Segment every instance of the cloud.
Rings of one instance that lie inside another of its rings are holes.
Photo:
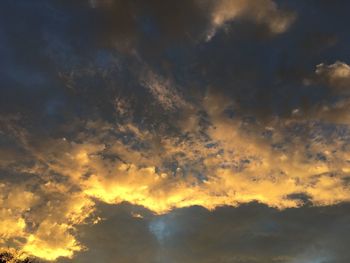
[[[7,197],[2,197],[1,201],[2,207],[1,212],[1,237],[0,241],[2,246],[12,244],[19,248],[22,253],[33,256],[49,260],[54,260],[61,256],[72,257],[74,251],[78,251],[83,248],[76,239],[70,232],[74,232],[74,225],[82,223],[92,212],[92,202],[83,196],[74,195],[62,197],[64,192],[50,191],[50,186],[47,184],[42,188],[46,193],[36,190],[35,193],[22,190],[29,186],[19,186],[7,184],[3,185],[3,193],[7,193]]]
[[[337,93],[344,94],[348,94],[350,87],[350,66],[343,62],[339,61],[338,61],[333,64],[329,65],[327,65],[323,63],[317,65],[316,70],[316,75],[317,75],[328,84],[331,88],[335,89]]]
[[[272,34],[277,34],[285,32],[297,17],[293,12],[279,9],[276,3],[272,0],[246,1],[224,0],[216,1],[210,0],[200,1],[196,0],[184,1],[179,1],[175,3],[167,3],[157,0],[152,0],[146,4],[142,2],[132,3],[115,0],[108,1],[102,0],[80,0],[73,3],[66,1],[57,1],[56,7],[75,14],[80,9],[89,11],[89,17],[96,22],[92,23],[86,19],[90,39],[95,45],[115,48],[130,54],[139,48],[144,51],[154,54],[172,44],[173,41],[196,44],[212,38],[216,31],[235,20],[248,20],[260,26],[265,26],[268,32]],[[70,30],[74,32],[84,30],[78,23]]]
[[[31,255],[48,260],[55,260],[59,257],[66,257],[70,258],[73,256],[73,252],[81,250],[81,248],[73,236],[69,234],[69,226],[62,224],[57,224],[56,222],[44,221],[40,223],[40,225],[35,234],[29,235],[26,243],[23,248],[23,251]]]
[[[212,209],[221,205],[235,205],[256,200],[277,208],[297,207],[302,204],[302,200],[289,198],[292,194],[303,193],[316,205],[328,205],[350,200],[348,187],[345,183],[348,169],[347,158],[348,150],[340,151],[333,156],[329,155],[337,145],[332,146],[326,140],[313,144],[311,148],[304,148],[295,134],[294,143],[284,143],[283,150],[274,149],[270,145],[274,143],[257,135],[255,131],[245,131],[240,120],[233,120],[225,115],[225,110],[229,102],[222,98],[209,95],[204,100],[204,109],[207,114],[210,126],[204,131],[208,137],[202,139],[199,133],[191,134],[188,140],[183,140],[173,137],[164,137],[155,145],[155,137],[146,131],[148,135],[134,138],[139,144],[149,145],[139,150],[138,162],[133,161],[133,157],[128,151],[114,148],[125,163],[119,161],[110,163],[102,160],[97,152],[86,153],[86,169],[90,169],[90,176],[80,182],[86,194],[100,199],[108,203],[120,203],[124,201],[143,206],[157,213],[163,213],[175,208],[199,205]],[[276,143],[283,143],[283,131],[276,130]],[[166,167],[167,160],[174,163],[173,167]],[[345,141],[338,143],[346,145]],[[203,178],[198,174],[204,174]]]
[[[5,241],[16,237],[25,235],[26,222],[23,217],[23,214],[28,211],[29,208],[34,205],[37,200],[37,198],[32,192],[26,191],[24,187],[12,187],[9,185],[1,182],[0,186],[1,190],[0,201],[1,206],[0,213],[1,220],[0,227],[1,231],[0,236],[0,243],[4,243]]]
[[[297,108],[292,117],[305,119],[322,121],[330,123],[343,124],[349,124],[349,102],[350,72],[350,67],[344,62],[337,61],[333,64],[327,65],[323,63],[317,65],[314,74],[310,77],[303,80],[304,84],[310,89],[317,89],[318,86],[324,86],[327,91],[327,97],[304,110],[302,108],[300,113]]]
[[[276,3],[270,0],[248,1],[241,0],[237,1],[233,0],[220,0],[213,2],[213,9],[211,15],[212,28],[211,31],[207,37],[209,41],[215,33],[216,30],[222,27],[227,23],[237,19],[246,19],[251,20],[256,23],[266,25],[269,31],[273,34],[277,34],[285,32],[293,22],[297,16],[294,13],[280,10],[277,7]]]
[[[61,256],[72,257],[74,252],[83,248],[73,235],[75,225],[83,223],[90,216],[93,211],[93,202],[79,191],[72,189],[69,183],[62,181],[62,177],[52,174],[50,169],[45,162],[49,160],[42,156],[43,152],[38,151],[33,146],[28,134],[25,130],[18,127],[14,128],[12,123],[8,123],[8,129],[13,129],[12,134],[13,138],[17,138],[17,143],[16,147],[20,149],[21,155],[25,157],[19,161],[7,163],[6,165],[2,165],[1,190],[0,200],[1,206],[0,212],[1,218],[0,238],[1,246],[14,246],[20,249],[21,253],[49,260],[54,260]],[[69,170],[68,164],[64,169]]]
[[[249,263],[254,262],[264,263],[275,262],[279,263],[292,262],[319,262],[347,262],[350,256],[347,249],[347,245],[349,238],[349,220],[346,210],[349,206],[345,204],[336,206],[316,207],[304,207],[296,209],[277,210],[261,204],[253,203],[245,204],[235,208],[231,207],[222,207],[209,211],[200,207],[193,207],[175,210],[162,216],[154,216],[146,210],[127,204],[116,206],[107,205],[102,203],[97,205],[97,210],[104,219],[98,224],[91,226],[81,226],[81,240],[91,249],[75,255],[74,262],[93,262],[97,258],[104,262],[144,262],[145,258],[151,262],[213,262],[219,260],[224,263],[233,262]],[[143,219],[131,217],[134,210],[144,215]],[[61,258],[58,262],[71,262]]]
[[[177,90],[173,86],[169,79],[164,79],[160,76],[151,71],[147,70],[141,78],[141,83],[150,91],[153,96],[165,110],[169,110],[182,109],[186,107],[186,103]]]
[[[6,54],[1,62],[3,85],[1,96],[0,137],[0,246],[18,247],[22,252],[52,261],[103,262],[122,262],[143,262],[149,258],[157,262],[292,262],[321,259],[316,250],[320,247],[326,252],[321,256],[332,262],[347,251],[338,241],[348,242],[336,225],[347,226],[346,204],[350,198],[349,184],[350,162],[349,100],[348,96],[349,66],[344,62],[316,64],[331,58],[347,56],[345,5],[332,5],[324,1],[308,2],[260,0],[176,1],[153,0],[149,1],[89,0],[59,1],[43,4],[38,1],[30,5],[24,1],[5,1],[1,21],[5,26],[0,29],[0,52]],[[321,211],[333,218],[340,218],[336,223]],[[324,229],[332,229],[333,233],[324,233]],[[24,24],[17,17],[26,17]]]
[[[348,179],[350,158],[348,142],[345,131],[335,129],[329,136],[324,133],[324,127],[305,121],[275,119],[268,127],[240,116],[233,117],[227,113],[239,106],[228,97],[209,91],[188,108],[179,112],[179,123],[174,116],[169,128],[144,126],[134,122],[132,116],[114,124],[99,119],[81,122],[71,123],[69,130],[83,129],[70,138],[43,137],[39,140],[24,128],[18,125],[20,119],[5,119],[4,132],[12,131],[11,136],[30,162],[19,163],[16,171],[29,176],[24,189],[34,189],[24,195],[29,201],[16,208],[16,190],[12,185],[7,186],[9,194],[6,200],[10,210],[4,210],[5,224],[14,226],[10,232],[4,227],[2,234],[5,243],[17,238],[17,246],[31,255],[52,260],[62,257],[70,258],[85,247],[77,239],[76,229],[80,224],[98,222],[95,214],[97,201],[113,205],[126,202],[146,208],[155,214],[164,215],[176,209],[194,206],[201,206],[212,211],[221,206],[237,206],[255,201],[280,210],[311,204],[317,206],[335,205],[350,200]],[[300,124],[311,131],[307,138],[303,132],[295,131],[293,127]],[[187,118],[194,119],[198,126],[195,130],[188,126]],[[13,163],[5,163],[4,169],[11,172]]]

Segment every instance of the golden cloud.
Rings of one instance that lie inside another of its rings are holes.
[[[39,144],[30,144],[30,136],[24,132],[17,133],[27,150],[36,161],[36,165],[30,168],[24,166],[20,168],[34,178],[17,185],[3,183],[0,197],[1,211],[0,233],[2,245],[14,238],[23,252],[48,260],[55,260],[59,257],[73,257],[74,253],[85,248],[75,237],[76,226],[84,223],[94,215],[95,199],[110,204],[118,204],[124,202],[142,206],[158,214],[167,213],[173,209],[198,205],[210,209],[225,205],[234,206],[244,203],[255,201],[280,209],[301,206],[305,200],[296,197],[301,194],[305,196],[315,205],[329,205],[350,200],[349,186],[346,182],[350,171],[350,152],[346,143],[336,136],[331,143],[320,139],[312,141],[307,148],[300,136],[295,135],[286,142],[287,133],[283,130],[295,121],[282,120],[272,121],[268,127],[262,127],[256,124],[247,124],[241,118],[232,119],[224,111],[230,107],[235,107],[234,102],[222,96],[209,93],[201,101],[198,110],[206,113],[208,126],[202,126],[194,106],[184,110],[181,122],[173,121],[180,131],[180,135],[156,134],[131,122],[116,125],[92,121],[86,124],[88,132],[79,134],[79,143],[65,139],[48,139]],[[263,136],[261,131],[269,131],[272,135],[268,138]],[[279,148],[272,146],[277,144],[284,146]],[[321,131],[317,136],[323,136]],[[93,219],[88,222],[98,222]]]

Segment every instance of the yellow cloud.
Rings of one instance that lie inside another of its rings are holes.
[[[40,226],[36,232],[28,237],[27,242],[24,246],[22,250],[27,253],[34,256],[48,260],[55,260],[59,257],[66,257],[71,258],[74,252],[82,249],[82,247],[78,244],[73,235],[69,233],[70,228],[69,225],[62,224],[58,224],[54,221],[46,220],[40,224]]]
[[[340,138],[334,138],[331,143],[319,140],[311,141],[307,149],[302,139],[296,135],[288,139],[288,144],[284,141],[287,135],[283,129],[297,120],[283,120],[273,121],[266,127],[256,124],[247,124],[239,118],[233,119],[225,115],[225,109],[237,106],[225,97],[208,93],[201,101],[199,111],[205,111],[208,125],[201,126],[195,107],[184,111],[181,122],[174,122],[180,130],[180,135],[156,134],[141,128],[132,122],[116,125],[90,122],[86,125],[92,133],[80,133],[79,138],[83,143],[70,142],[66,139],[50,139],[35,147],[27,143],[27,148],[36,159],[36,166],[22,169],[35,178],[23,184],[2,184],[0,199],[0,236],[3,244],[10,239],[17,239],[18,246],[27,253],[48,260],[55,260],[60,257],[73,257],[74,253],[84,248],[76,238],[74,233],[77,225],[82,224],[94,214],[95,199],[111,204],[118,204],[124,202],[143,206],[158,214],[167,213],[173,209],[197,205],[210,209],[225,205],[236,206],[242,203],[257,201],[279,209],[300,206],[304,200],[298,199],[298,194],[306,196],[315,205],[330,205],[350,200],[350,191],[346,182],[350,168],[350,151]],[[261,135],[263,131],[269,131],[272,135],[268,138]],[[283,144],[280,148],[272,147],[276,144]],[[99,221],[91,217],[90,223]],[[197,123],[198,127],[194,128],[192,123]],[[126,136],[129,136],[127,140],[120,140]]]
[[[19,186],[13,186],[9,184],[0,183],[0,240],[0,244],[11,238],[13,238],[25,236],[26,223],[22,215],[33,205],[34,205],[37,199],[33,193],[24,190],[24,188]]]

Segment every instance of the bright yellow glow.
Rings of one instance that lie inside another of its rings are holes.
[[[59,257],[65,257],[72,258],[74,251],[78,251],[81,250],[81,246],[77,243],[75,239],[69,232],[69,226],[62,224],[61,225],[47,221],[44,221],[40,226],[38,230],[35,234],[28,237],[27,242],[23,247],[23,251],[31,255],[48,260],[55,260]]]

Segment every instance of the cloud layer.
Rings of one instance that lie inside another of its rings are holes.
[[[349,106],[350,62],[346,60],[349,50],[347,3],[332,4],[325,1],[296,2],[287,0],[147,1],[94,0],[15,1],[5,0],[0,12],[1,93],[0,104],[0,246],[17,248],[21,252],[44,260],[62,262],[146,262],[186,262],[348,262],[350,257],[343,244],[347,243],[350,191],[350,148]]]

